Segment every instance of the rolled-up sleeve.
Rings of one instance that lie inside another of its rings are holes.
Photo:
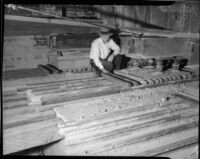
[[[98,69],[103,69],[104,68],[100,60],[100,52],[98,48],[98,45],[96,43],[92,43],[92,44],[90,52],[90,58],[93,59],[96,66],[100,68]]]
[[[113,54],[115,55],[119,54],[121,49],[120,48],[112,39],[109,41],[109,47],[114,51]]]

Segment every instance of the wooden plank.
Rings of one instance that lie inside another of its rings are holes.
[[[57,123],[55,120],[50,120],[46,121],[40,122],[37,123],[20,126],[3,130],[3,155],[16,152],[30,148],[38,146],[43,145],[59,140],[63,138],[58,132]]]
[[[42,73],[39,69],[35,70],[32,70],[29,69],[25,70],[18,70],[14,72],[15,71],[7,71],[2,74],[6,76],[8,77],[11,76],[25,75],[34,74]]]
[[[43,18],[29,17],[22,16],[10,15],[5,15],[5,20],[11,20],[20,21],[27,22],[42,23],[52,24],[65,25],[81,26],[88,27],[95,27],[95,26],[88,24],[83,23],[81,22],[77,22],[70,20],[54,19]]]
[[[108,114],[103,114],[100,116],[95,117],[91,119],[80,121],[74,122],[73,124],[69,123],[69,126],[67,122],[65,125],[65,126],[69,128],[72,127],[79,127],[79,128],[83,126],[87,126],[88,127],[90,125],[95,124],[100,121],[103,122],[107,121],[111,121],[118,118],[123,117],[128,117],[129,114],[140,112],[143,112],[151,110],[154,111],[157,109],[158,109],[157,103],[154,104],[140,105],[135,106],[132,108],[122,110],[113,112]],[[182,103],[180,99],[176,99],[178,100],[173,100],[169,102],[167,102],[159,107],[159,110],[161,110],[165,108],[172,109],[178,108],[181,107],[185,108],[185,106],[181,105]],[[187,105],[186,107],[188,107]]]
[[[45,65],[43,66],[51,72],[51,74],[58,74],[58,70],[55,69],[51,67],[47,64],[48,65]]]
[[[44,66],[39,64],[37,67],[38,69],[46,75],[50,74],[51,72],[44,67]]]
[[[37,122],[50,119],[56,118],[56,113],[54,111],[50,110],[48,111],[46,111],[41,113],[37,113],[25,114],[16,116],[13,118],[12,116],[5,118],[4,117],[3,124],[3,129],[11,128],[14,127],[28,124]]]
[[[141,85],[140,84],[140,82],[132,79],[130,78],[125,77],[120,75],[118,75],[111,73],[106,73],[111,76],[119,79],[123,81],[128,82],[135,86]]]
[[[18,77],[25,76],[30,76],[35,75],[42,74],[44,73],[40,70],[36,70],[38,71],[31,71],[27,72],[23,71],[24,72],[20,71],[15,73],[9,73],[11,72],[7,73],[4,73],[3,75],[8,78],[11,77],[15,77],[20,76]]]
[[[115,74],[120,75],[125,77],[139,82],[143,84],[144,82],[143,78],[134,76],[135,75],[131,75],[127,73],[122,70],[121,70],[114,71]]]
[[[102,83],[103,82],[99,83],[101,82],[95,83],[93,81],[93,83],[81,85],[79,86],[69,86],[65,88],[61,88],[59,89],[46,91],[34,92],[35,95],[44,95],[56,93],[61,93],[65,92],[65,93],[69,92],[70,93],[71,91],[80,90],[91,88],[107,86],[112,86],[113,84],[111,82],[105,81]]]
[[[165,117],[157,119],[153,119],[149,121],[145,121],[138,123],[134,123],[134,122],[130,125],[125,125],[121,126],[119,122],[118,124],[120,125],[118,127],[110,129],[111,130],[107,129],[107,131],[103,131],[99,129],[99,132],[96,132],[94,135],[92,131],[91,130],[91,134],[89,133],[85,136],[84,134],[83,138],[81,135],[83,134],[76,134],[76,137],[73,137],[70,141],[71,135],[66,132],[66,134],[69,139],[66,145],[72,147],[76,146],[80,146],[84,144],[90,144],[95,142],[99,142],[107,141],[111,139],[117,138],[123,135],[123,136],[130,135],[136,131],[140,131],[142,129],[155,126],[156,125],[162,124],[170,122],[174,122],[181,118],[179,117],[181,116],[177,115],[171,116]],[[84,133],[85,135],[85,132],[81,132]],[[104,129],[103,127],[102,129]]]
[[[93,140],[92,141],[84,142],[81,144],[74,145],[68,146],[66,147],[65,151],[67,155],[80,154],[78,155],[84,154],[87,150],[87,154],[94,155],[102,154],[106,154],[106,152],[118,150],[122,148],[125,148],[125,146],[133,146],[138,144],[142,144],[142,143],[154,141],[158,138],[170,136],[176,134],[193,129],[197,129],[197,126],[192,126],[189,124],[194,122],[198,123],[198,115],[195,117],[190,116],[188,117],[177,119],[166,122],[163,121],[163,123],[157,124],[147,127],[143,127],[142,129],[142,125],[141,123],[141,128],[130,131],[129,131],[122,133],[115,134],[110,136],[106,136],[107,131],[103,132],[102,130],[101,136],[105,136],[104,137]],[[73,143],[73,139],[77,142],[79,141],[79,137],[80,135],[80,139],[85,136],[84,133],[82,134],[68,137],[66,133],[66,137],[64,145],[68,144],[69,142]],[[192,128],[185,128],[184,124],[185,125],[186,125]],[[95,135],[99,132],[96,132],[92,135]],[[117,130],[117,126],[116,128],[113,130]],[[133,130],[134,128],[134,123],[133,125]],[[183,127],[181,128],[179,130],[179,127]],[[176,129],[174,132],[174,128]]]
[[[23,107],[8,109],[4,109],[3,112],[3,120],[5,118],[9,118],[10,116],[14,117],[18,115],[28,114],[33,113],[35,112],[35,108],[32,106],[26,106],[28,107]]]
[[[184,117],[193,115],[197,115],[197,113],[193,111],[197,110],[195,111],[199,110],[197,108],[193,110],[192,108],[184,108],[177,110],[177,109],[172,113],[169,116],[169,113],[165,110],[152,112],[144,113],[136,115],[133,114],[132,116],[124,117],[125,118],[114,119],[111,121],[107,121],[103,123],[100,121],[94,125],[90,125],[87,127],[80,127],[80,129],[72,129],[64,132],[68,134],[68,135],[73,134],[77,134],[85,132],[93,131],[99,129],[99,131],[100,133],[102,128],[103,129],[110,126],[110,127],[113,126],[120,124],[122,125],[125,124],[127,129],[131,128],[132,126],[131,127],[127,127],[128,125],[128,123],[133,124],[141,121],[151,120],[162,117],[168,117],[171,115],[177,115],[180,117]],[[122,131],[125,131],[125,127],[124,128],[123,126]],[[65,128],[64,130],[66,130]],[[189,112],[186,112],[187,111]]]
[[[37,66],[40,68],[44,68],[42,69],[44,72],[45,68],[50,74],[53,74],[54,71],[52,69],[45,65],[41,65],[41,64]]]
[[[31,89],[34,93],[37,92],[50,91],[58,90],[60,87],[58,86],[49,86],[47,87],[43,87]]]
[[[110,79],[115,82],[117,82],[121,85],[125,87],[131,87],[133,84],[131,82],[127,81],[125,81],[121,79],[111,76],[107,74],[102,74],[102,76],[108,79]]]
[[[91,81],[87,80],[89,81],[79,81],[67,83],[57,84],[52,84],[44,86],[42,86],[34,88],[31,87],[31,89],[35,92],[43,91],[44,90],[45,92],[45,89],[50,90],[51,88],[53,89],[60,88],[75,87],[75,86],[88,85],[100,83],[100,84],[102,83],[106,83],[104,84],[108,83],[112,83],[110,82],[105,79],[100,79],[102,80],[97,80]]]
[[[187,139],[176,142],[166,145],[153,149],[149,150],[139,153],[134,154],[134,156],[157,156],[162,154],[167,153],[171,151],[172,151],[185,147],[198,143],[198,136],[192,136],[194,137],[187,138]]]
[[[155,132],[147,133],[147,134],[135,137],[130,137],[114,144],[114,148],[118,148],[122,147],[126,145],[129,145],[145,141],[153,139],[167,135],[175,133],[189,129],[190,129],[194,128],[198,126],[198,122],[191,122],[193,123],[189,123],[178,126],[176,126],[161,130]],[[94,150],[88,150],[88,153],[100,153],[106,151],[112,150],[113,148],[113,146],[109,144],[107,144],[102,147],[98,149]]]
[[[187,94],[183,92],[180,92],[174,95],[179,96],[183,98],[185,98],[191,100],[195,102],[198,102],[199,104],[199,97],[196,97],[189,94]]]
[[[5,71],[2,73],[12,73],[10,74],[14,73],[18,73],[20,70],[20,72],[24,72],[37,71],[39,69],[35,68],[24,68],[26,69],[22,69],[12,70]]]
[[[120,93],[120,87],[118,86],[103,86],[105,87],[88,88],[88,89],[72,91],[69,93],[64,93],[48,95],[44,97],[41,98],[42,100],[43,105],[45,105],[49,104],[62,102],[66,101],[70,101],[79,99],[90,98],[94,97],[107,95],[109,94]]]
[[[2,92],[3,97],[15,95],[17,95],[17,91],[16,88],[12,90],[7,91],[9,90],[6,91],[4,87],[3,89],[3,94]]]
[[[3,105],[3,109],[10,109],[18,107],[27,107],[28,105],[28,101],[26,100],[19,100],[21,101],[16,101],[5,103],[3,103],[2,107]]]
[[[26,94],[15,94],[17,95],[3,96],[3,103],[15,101],[23,100],[27,100]]]
[[[8,76],[3,76],[3,80],[15,80],[24,78],[28,78],[41,77],[45,76],[45,74],[41,73],[37,73],[39,74],[29,74],[25,75],[27,74],[13,76],[7,77]]]
[[[131,156],[137,156],[134,154],[139,154],[139,153],[153,149],[159,149],[159,147],[161,147],[165,145],[167,145],[184,140],[187,138],[194,137],[195,135],[198,136],[198,127],[194,128],[171,134],[157,138],[147,141],[141,142],[134,144],[129,145],[119,148],[108,151],[105,151],[103,154],[102,152],[98,154],[91,154],[93,155],[97,155],[104,156],[104,155],[108,156],[112,155]],[[185,149],[186,149],[193,146],[192,145],[190,146],[177,148],[177,149],[171,152],[162,154],[163,155],[157,155],[160,156],[171,157],[168,155],[174,152],[176,152],[185,153]],[[155,126],[155,127],[159,127],[162,125],[157,125],[159,126]],[[144,156],[146,155],[142,155],[140,156]],[[179,157],[177,158],[181,158],[183,157]],[[140,133],[139,135],[141,135]],[[196,145],[195,143],[194,145]],[[185,156],[184,154],[183,156]],[[146,157],[148,157],[147,155]],[[174,158],[173,156],[172,158]]]
[[[49,67],[47,68],[51,68],[55,74],[56,72],[58,74],[63,72],[54,66],[50,64],[45,65]]]
[[[60,83],[64,84],[62,83],[67,84],[71,84],[79,82],[85,82],[92,81],[96,81],[106,79],[104,78],[93,77],[89,78],[88,77],[86,78],[76,79],[70,80],[66,80],[66,77],[65,80],[61,80],[61,81],[55,79],[51,81],[46,81],[45,83],[43,82],[38,82],[30,84],[27,84],[28,87],[31,88],[39,87],[48,85],[53,84],[59,84],[57,83],[61,84]]]

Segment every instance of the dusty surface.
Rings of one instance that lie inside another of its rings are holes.
[[[174,98],[172,94],[173,94],[177,93],[187,88],[188,86],[193,85],[196,93],[199,90],[198,85],[199,82],[194,82],[190,83],[180,84],[174,85],[170,85],[153,88],[148,88],[126,92],[120,94],[101,97],[89,99],[85,100],[75,101],[72,103],[67,104],[67,103],[62,107],[56,108],[55,110],[60,118],[64,120],[65,122],[81,120],[86,120],[92,117],[98,116],[116,111],[130,108],[136,105],[143,105],[158,104],[158,106],[163,104],[164,103],[169,100],[169,101]],[[190,93],[194,92],[192,88],[191,89]]]
[[[154,149],[156,150],[163,146],[172,144],[193,137],[198,134],[198,126],[194,127],[177,132],[161,136],[161,137],[150,139],[145,141],[127,145],[117,146],[126,141],[129,141],[138,137],[139,138],[150,133],[154,133],[186,124],[191,125],[190,123],[196,120],[198,121],[197,117],[198,109],[198,104],[192,103],[189,101],[173,95],[183,90],[188,87],[199,91],[199,81],[195,82],[185,83],[180,84],[163,86],[154,88],[149,88],[120,93],[120,94],[113,95],[70,102],[64,104],[64,106],[54,109],[60,119],[60,132],[65,134],[65,139],[49,148],[45,150],[45,155],[95,155],[114,156],[118,155],[125,156],[133,156],[136,154],[142,154],[149,149]],[[187,118],[182,118],[161,124],[155,124],[151,126],[145,126],[145,128],[125,133],[120,134],[118,130],[122,131],[126,129],[128,130],[132,125],[143,124],[144,121],[140,120],[133,120],[131,115],[135,114],[136,115],[156,112],[162,109],[166,104],[170,105],[170,111],[171,112],[147,119],[147,121],[151,122],[155,119],[161,120],[166,117],[171,117],[175,115],[185,114],[185,116],[196,115],[195,118],[191,117]],[[117,123],[117,119],[123,119],[120,117],[114,116],[110,117],[111,112],[121,112],[120,116],[123,110],[129,110],[134,107],[150,106],[153,105],[152,109],[146,110],[140,112],[134,111],[123,116],[128,119],[122,122]],[[177,151],[174,153],[167,153],[162,156],[173,156],[173,158],[189,158],[194,151],[194,149],[189,147],[182,154]],[[83,123],[86,122],[86,124],[80,125],[70,127],[71,124],[78,123]],[[79,143],[79,145],[71,146],[69,145],[74,143]],[[96,120],[99,116],[101,120]],[[180,106],[177,102],[181,102]],[[90,121],[88,126],[87,121]],[[178,110],[181,106],[182,109]],[[187,107],[193,107],[190,109]],[[113,133],[119,133],[117,134],[111,134]]]
[[[26,78],[22,79],[13,80],[7,81],[3,81],[3,88],[16,87],[17,85],[17,87],[26,85],[30,84],[43,83],[59,81],[66,80],[80,79],[85,78],[89,78],[96,77],[96,74],[94,72],[78,73],[72,73],[68,72],[68,73],[57,74],[53,74],[43,77]]]

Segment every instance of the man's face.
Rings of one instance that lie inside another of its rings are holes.
[[[101,38],[104,43],[108,42],[110,39],[110,35],[101,35]]]

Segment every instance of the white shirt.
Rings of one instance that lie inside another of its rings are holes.
[[[107,43],[103,43],[102,39],[100,38],[98,38],[92,42],[90,53],[90,59],[93,59],[96,66],[100,68],[101,69],[103,69],[104,68],[100,60],[100,58],[103,59],[105,59],[108,55],[110,52],[110,50],[113,50],[114,51],[113,54],[116,55],[120,53],[120,48],[111,38]]]

